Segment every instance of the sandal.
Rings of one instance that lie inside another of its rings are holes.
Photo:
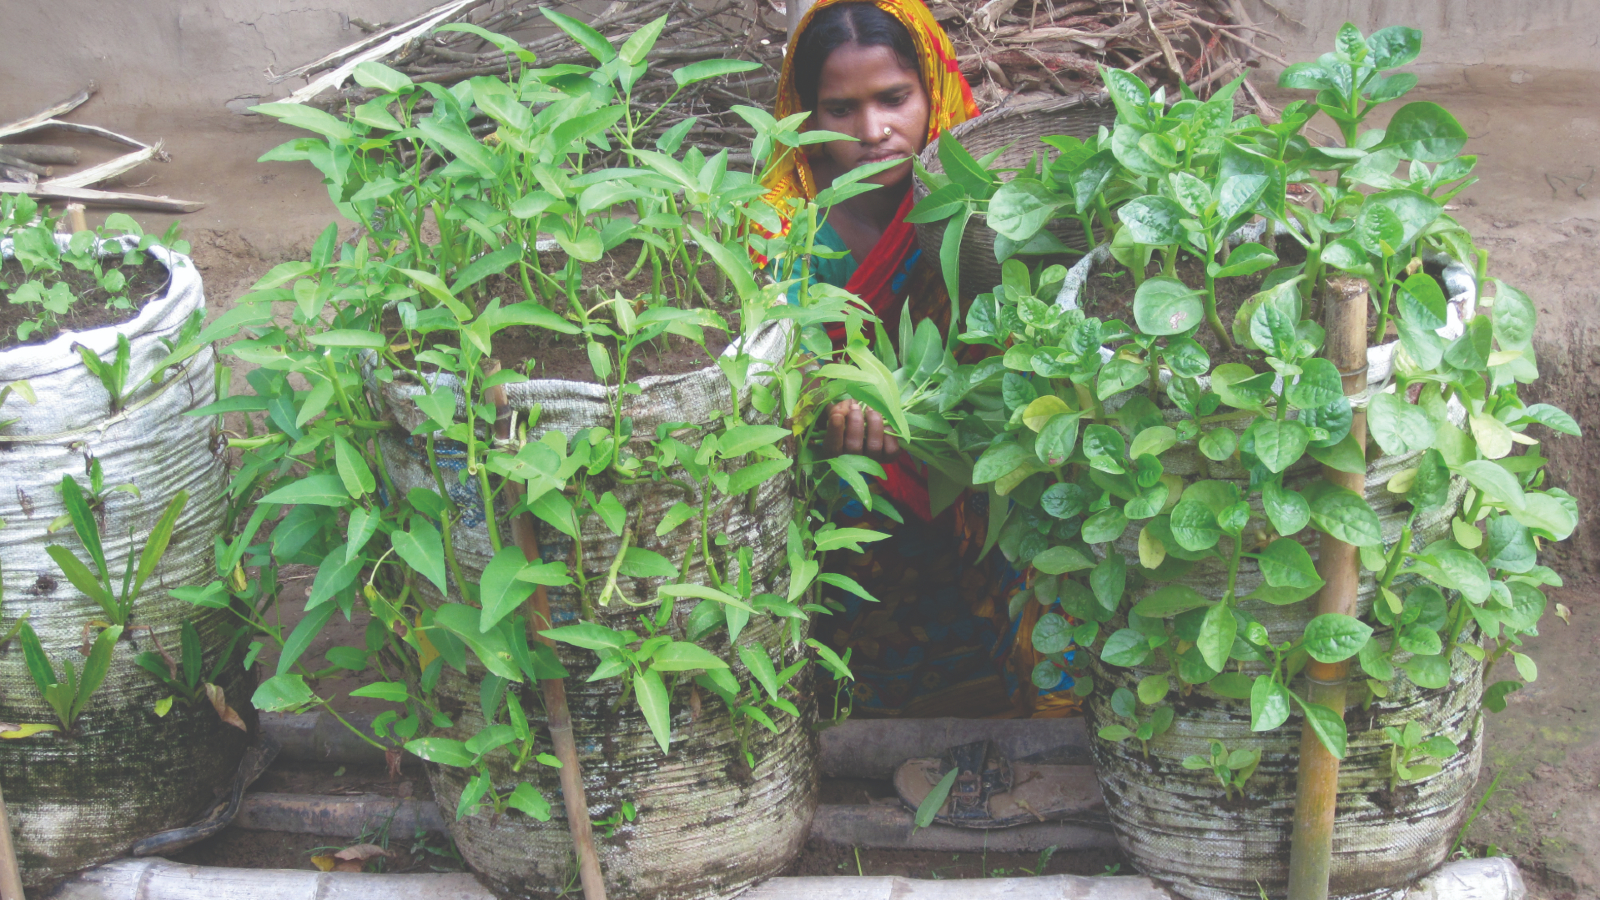
[[[916,811],[938,783],[952,770],[959,771],[946,801],[934,818],[935,822],[962,828],[989,829],[1012,827],[1033,822],[1103,818],[1104,803],[1090,766],[1011,763],[991,741],[982,740],[952,748],[939,758],[919,758],[906,761],[895,771],[894,784],[899,797],[911,810]]]

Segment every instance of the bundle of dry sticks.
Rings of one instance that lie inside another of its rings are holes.
[[[569,3],[545,4],[534,0],[452,0],[410,20],[385,26],[350,20],[369,36],[320,60],[277,76],[275,80],[308,79],[289,99],[339,111],[373,96],[349,81],[350,72],[364,60],[378,60],[416,80],[450,84],[478,75],[504,75],[508,70],[508,54],[467,32],[437,32],[440,24],[466,21],[512,37],[537,55],[539,67],[589,61],[589,54],[541,16],[539,7],[548,5],[586,21],[615,45],[658,16],[670,17],[650,58],[657,64],[633,90],[633,104],[649,108],[673,99],[654,122],[662,131],[691,116],[698,118],[690,138],[704,147],[748,148],[753,132],[728,109],[737,104],[770,104],[787,36],[786,0],[616,0],[592,19]],[[1173,95],[1181,82],[1203,96],[1266,59],[1285,62],[1260,45],[1273,34],[1247,18],[1240,0],[931,0],[930,9],[952,37],[962,69],[983,109],[1099,88],[1098,66],[1125,68]],[[745,59],[762,65],[760,70],[696,85],[678,94],[669,70],[678,65],[709,58]],[[1242,98],[1269,117],[1273,112],[1247,78]]]

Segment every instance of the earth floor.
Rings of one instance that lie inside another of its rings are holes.
[[[1458,85],[1419,93],[1450,108],[1468,130],[1481,181],[1461,195],[1453,212],[1491,252],[1490,271],[1535,297],[1541,317],[1539,398],[1570,411],[1590,434],[1600,433],[1600,281],[1600,184],[1592,184],[1600,166],[1600,115],[1592,101],[1600,76],[1531,78],[1519,71],[1486,66],[1469,69]],[[1464,852],[1508,854],[1522,866],[1534,898],[1564,900],[1600,896],[1600,715],[1591,682],[1600,654],[1600,537],[1594,511],[1600,507],[1600,455],[1576,439],[1560,438],[1547,445],[1553,479],[1579,497],[1583,524],[1570,542],[1550,554],[1567,585],[1550,593],[1571,615],[1547,617],[1543,634],[1529,641],[1527,651],[1541,666],[1540,680],[1509,697],[1509,709],[1490,720],[1488,750],[1480,786],[1482,813],[1465,833]],[[135,114],[136,122],[106,122],[164,140],[172,161],[127,175],[128,188],[206,201],[206,209],[182,218],[215,311],[226,309],[274,264],[304,252],[329,220],[331,208],[319,176],[306,164],[256,163],[262,152],[298,134],[269,120],[223,114],[180,121]],[[980,860],[970,873],[971,860],[903,859],[874,851],[861,854],[861,871],[871,874],[982,874],[1037,866],[1037,859]],[[812,854],[816,866],[842,873],[856,869],[855,856],[831,851]],[[311,844],[283,838],[284,849],[306,866]],[[149,231],[166,227],[166,219],[146,216]]]

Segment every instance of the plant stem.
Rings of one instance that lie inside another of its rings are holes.
[[[1217,309],[1215,279],[1209,272],[1206,276],[1205,316],[1207,323],[1219,341],[1225,347],[1231,350],[1234,346],[1230,336],[1221,322]]]

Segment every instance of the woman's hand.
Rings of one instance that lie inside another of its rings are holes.
[[[845,399],[832,406],[828,413],[828,424],[824,444],[824,456],[829,458],[843,454],[862,454],[881,463],[899,454],[900,450],[897,440],[885,431],[883,417],[877,411],[864,406],[854,399]]]

